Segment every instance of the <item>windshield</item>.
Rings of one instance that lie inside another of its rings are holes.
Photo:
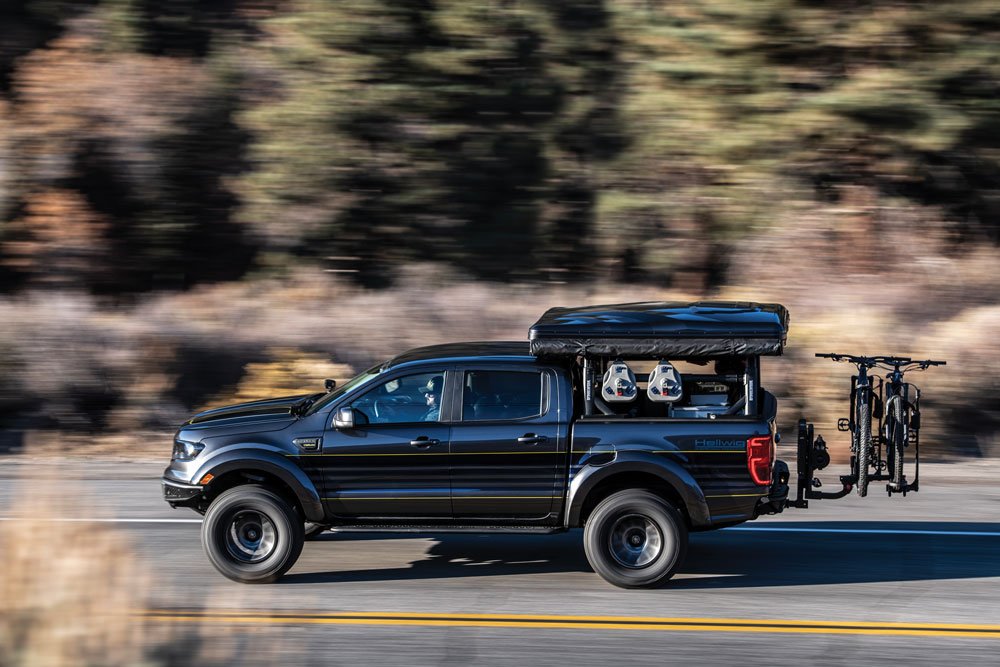
[[[316,412],[353,389],[362,385],[378,375],[381,368],[382,364],[377,364],[361,373],[333,391],[322,396],[314,402],[305,414],[308,415]]]

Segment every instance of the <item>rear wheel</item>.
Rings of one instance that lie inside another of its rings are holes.
[[[888,445],[891,458],[891,483],[898,490],[903,485],[903,453],[906,437],[903,404],[902,398],[897,394],[890,398],[887,412],[887,416],[889,441]]]
[[[856,453],[858,473],[857,486],[858,495],[862,497],[867,496],[869,465],[871,446],[871,417],[869,397],[867,391],[859,390],[857,394],[857,416],[855,421],[857,449]]]
[[[246,485],[229,489],[218,496],[209,507],[202,525],[202,542],[209,559],[219,572],[228,578],[244,583],[269,583],[278,579],[293,566],[301,552],[303,544],[303,524],[294,508],[280,496],[267,488],[255,485]]]
[[[687,546],[687,529],[679,512],[654,493],[641,490],[626,490],[611,495],[598,505],[587,520],[584,532],[584,545],[588,560],[596,572],[609,583],[625,588],[640,588],[657,586],[672,577],[683,561]]]

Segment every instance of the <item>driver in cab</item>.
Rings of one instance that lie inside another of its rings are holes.
[[[421,420],[427,422],[438,421],[440,412],[440,396],[443,383],[443,376],[437,375],[430,379],[424,388],[424,393],[427,409]]]

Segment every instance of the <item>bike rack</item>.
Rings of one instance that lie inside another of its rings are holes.
[[[946,365],[945,361],[926,360],[915,361],[908,357],[893,357],[887,356],[865,357],[831,353],[818,353],[814,356],[849,362],[858,366],[860,375],[852,375],[850,401],[852,414],[837,421],[837,431],[847,431],[855,435],[860,425],[855,423],[854,414],[859,378],[863,375],[869,378],[871,389],[870,415],[872,419],[871,452],[874,459],[868,463],[875,470],[867,472],[868,481],[889,481],[885,488],[889,496],[919,491],[920,411],[919,407],[920,391],[916,386],[903,381],[903,374],[917,368],[924,370],[931,366]],[[835,499],[847,496],[858,482],[859,474],[857,454],[852,454],[850,462],[851,474],[839,476],[842,487],[839,491],[831,493],[816,491],[822,484],[814,473],[829,466],[830,458],[823,437],[815,435],[813,424],[801,418],[798,423],[797,464],[797,492],[794,500],[787,500],[789,474],[786,465],[776,468],[771,497],[762,506],[767,513],[780,512],[783,507],[807,508],[809,499]],[[883,422],[885,407],[886,379],[903,388],[901,398],[906,404],[905,414],[910,415],[904,447],[913,449],[914,475],[912,483],[907,483],[905,474],[894,483],[899,487],[894,489],[893,475],[888,469],[888,456],[893,453]],[[867,371],[877,368],[892,371],[884,380],[877,374],[867,376]]]

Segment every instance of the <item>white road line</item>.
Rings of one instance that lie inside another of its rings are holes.
[[[898,529],[865,529],[794,527],[775,526],[737,526],[724,529],[731,531],[780,532],[797,532],[843,534],[914,535],[972,536],[991,537],[1000,537],[1000,532],[984,531],[958,531],[936,530]]]

